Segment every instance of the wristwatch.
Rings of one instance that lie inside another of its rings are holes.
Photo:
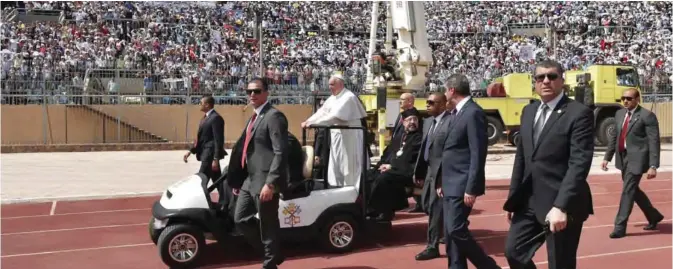
[[[655,166],[651,166],[650,169],[652,169],[656,171],[657,169],[657,167]]]

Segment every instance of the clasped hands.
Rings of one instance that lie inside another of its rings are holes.
[[[553,207],[546,216],[546,220],[549,224],[549,228],[552,233],[559,232],[563,230],[567,227],[568,218],[567,220],[567,214],[558,208]],[[506,216],[509,223],[511,224],[511,220],[513,216],[513,212],[506,212]]]

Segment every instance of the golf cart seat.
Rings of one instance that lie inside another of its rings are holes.
[[[303,158],[289,158],[291,172],[290,173],[291,180],[286,189],[281,195],[281,198],[285,201],[309,196],[314,187],[314,182],[312,177],[314,157],[314,151],[312,146],[302,146],[301,149]],[[302,160],[302,164],[298,163],[298,160]]]
[[[423,191],[424,190],[420,187],[413,186],[415,187],[407,187],[405,188],[406,192],[409,197],[414,196],[421,196]]]

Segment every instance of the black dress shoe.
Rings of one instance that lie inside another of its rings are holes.
[[[643,230],[656,230],[657,228],[658,223],[662,221],[664,218],[665,217],[661,216],[655,221],[656,222],[650,223],[643,228]]]
[[[394,213],[381,213],[374,219],[377,221],[392,221],[394,217]]]
[[[625,235],[626,235],[624,231],[612,231],[614,232],[610,233],[609,237],[613,239],[616,239],[625,237]]]
[[[276,263],[277,265],[281,265],[285,260],[285,256],[282,256],[278,258]]]
[[[428,260],[438,258],[440,257],[439,252],[437,249],[429,248],[427,248],[415,256],[415,259],[419,261],[426,260]]]
[[[409,213],[422,213],[423,211],[423,209],[419,206],[415,206],[415,207],[407,211]]]

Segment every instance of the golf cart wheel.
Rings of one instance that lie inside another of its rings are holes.
[[[155,218],[151,216],[148,227],[150,238],[155,245],[157,245],[158,241],[161,231],[154,229],[154,222]]]
[[[352,250],[357,240],[359,240],[359,229],[358,224],[350,215],[339,215],[327,222],[321,232],[320,236],[322,245],[327,251],[332,252],[341,253],[348,252]]]
[[[205,244],[205,239],[203,233],[196,226],[185,224],[178,224],[166,227],[159,237],[158,242],[159,253],[163,262],[171,268],[191,268],[198,261],[204,250]]]

